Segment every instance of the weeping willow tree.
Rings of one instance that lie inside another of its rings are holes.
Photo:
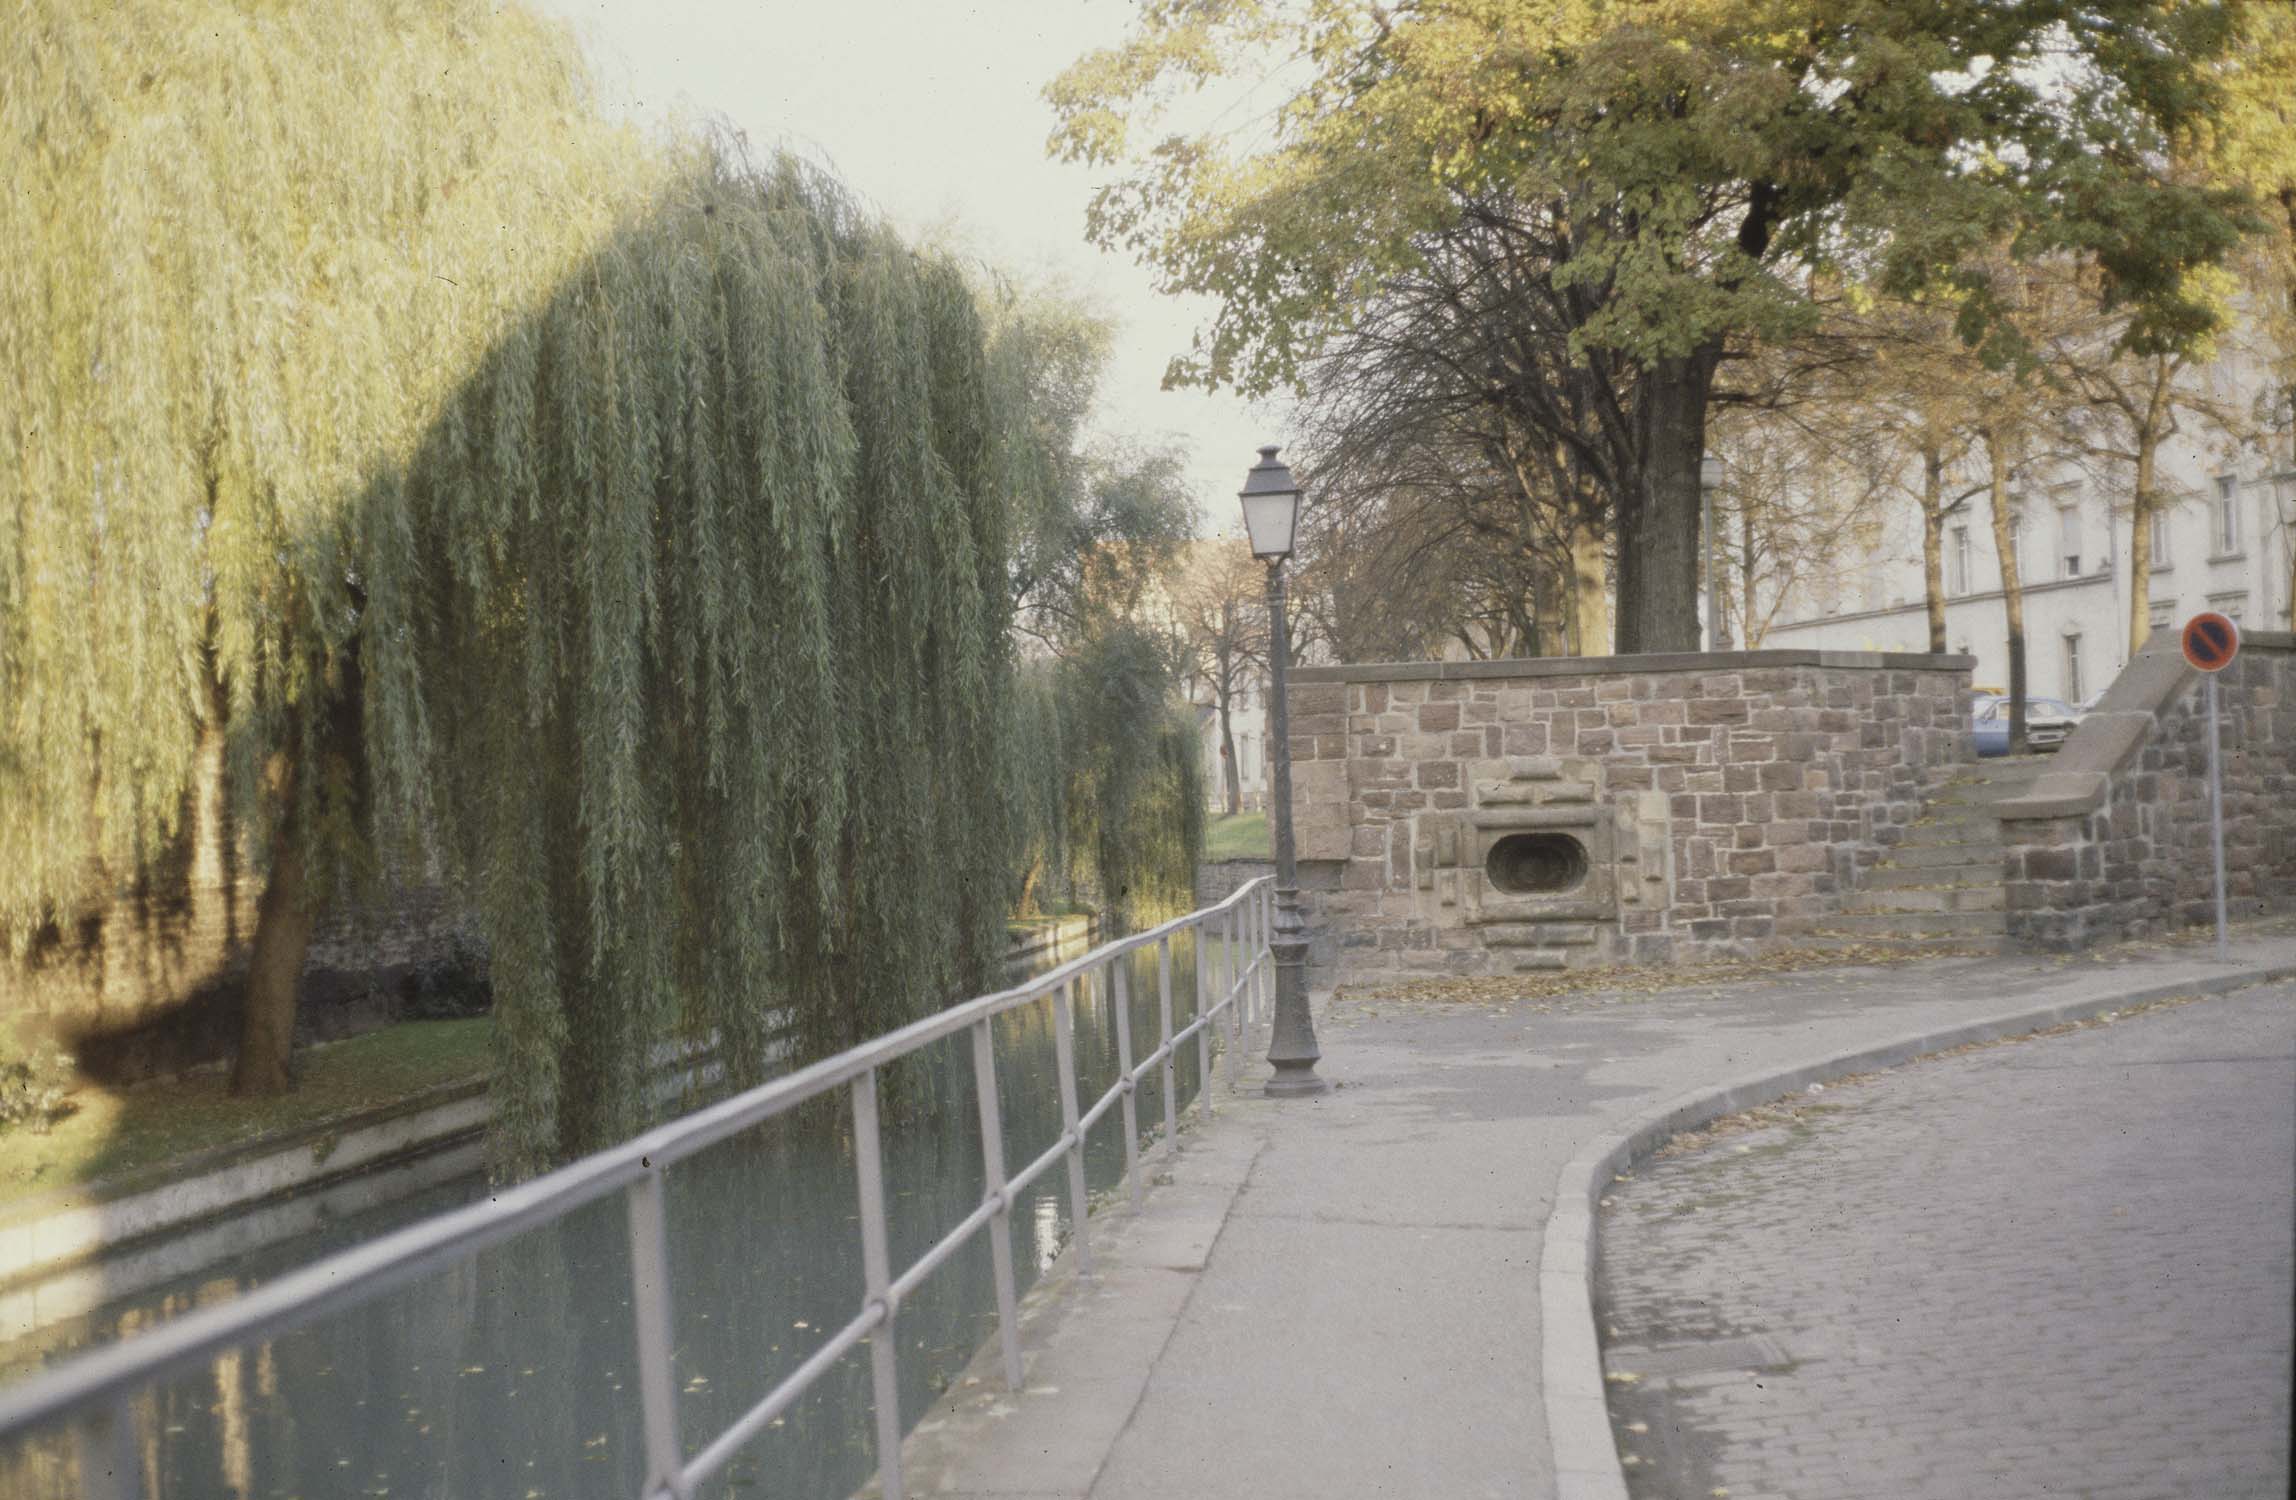
[[[1007,594],[1034,656],[1016,684],[1010,797],[1021,846],[1013,908],[1027,913],[1056,900],[1095,906],[1120,927],[1152,922],[1190,909],[1202,843],[1202,776],[1194,727],[1179,692],[1177,641],[1157,624],[1192,530],[1194,511],[1178,455],[1168,450],[1086,442],[1085,429],[1109,348],[1109,328],[1080,298],[1045,287],[1024,293],[1005,286],[987,299],[999,388],[1024,393],[1004,406],[1017,427],[1007,438],[1012,531]]]
[[[1189,711],[1176,695],[1168,651],[1149,631],[1129,627],[1084,642],[1069,656],[1032,662],[1021,674],[1017,797],[1022,845],[1020,909],[1054,899],[1089,904],[1122,928],[1150,925],[1193,908],[1195,871],[1202,854],[1205,794],[1199,737]]]
[[[252,1091],[288,1083],[296,980],[315,914],[339,892],[384,872],[439,872],[468,897],[489,941],[497,1002],[497,1161],[512,1173],[615,1139],[643,1122],[649,1056],[662,1040],[710,1036],[737,1081],[758,1076],[777,1032],[818,1053],[938,1006],[986,978],[1019,854],[1007,535],[1011,486],[1045,464],[1028,446],[1030,390],[996,354],[959,272],[909,250],[814,176],[704,140],[652,141],[602,122],[562,33],[517,9],[474,0],[150,0],[105,7],[27,0],[0,46],[0,241],[0,620],[0,923],[16,941],[103,898],[177,836],[198,747],[224,739],[234,822],[264,879],[236,1081]]]

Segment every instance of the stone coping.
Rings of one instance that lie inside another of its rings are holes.
[[[2057,751],[2050,769],[2039,776],[2026,794],[1997,804],[1997,815],[2005,821],[2029,821],[2084,815],[2103,805],[2110,776],[2131,764],[2163,712],[2189,689],[2200,674],[2183,660],[2176,633],[2160,628],[2122,671],[2094,710],[2081,721]],[[2296,654],[2296,633],[2275,631],[2242,632],[2241,650]]]
[[[1544,657],[1470,661],[1387,662],[1292,668],[1286,675],[1291,683],[1312,683],[1503,679],[1655,673],[1722,672],[1767,668],[1816,667],[1837,669],[1960,672],[1974,671],[1976,658],[1966,655],[1812,650],[1798,648],[1716,652],[1660,653],[1590,657]]]

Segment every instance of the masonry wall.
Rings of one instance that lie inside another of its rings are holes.
[[[1404,972],[1482,973],[1745,952],[1823,931],[1853,873],[1899,837],[1935,771],[1968,757],[1968,657],[1762,650],[1743,653],[1328,667],[1290,674],[1296,827],[1315,940],[1310,959],[1322,981]],[[1563,889],[1502,890],[1506,839],[1577,843],[1587,868]]]
[[[0,955],[0,1030],[10,1031],[19,1045],[55,1039],[93,1076],[124,1082],[223,1059],[236,1047],[240,999],[262,886],[230,838],[219,745],[209,745],[202,759],[180,839],[139,883],[39,935],[25,955]],[[318,1041],[359,1032],[426,1009],[465,1010],[483,1002],[483,966],[477,943],[439,888],[392,890],[366,902],[337,901],[315,930],[301,983],[299,1036]]]
[[[1250,881],[1274,873],[1272,859],[1232,859],[1201,862],[1197,867],[1195,892],[1197,905],[1201,907],[1216,904]]]
[[[2133,661],[2026,797],[2001,805],[2009,934],[2012,945],[2045,951],[2072,951],[2103,941],[2148,935],[2214,920],[2207,771],[2207,719],[2202,675],[2182,662],[2171,633],[2161,631]],[[2296,635],[2249,633],[2234,664],[2219,675],[2228,910],[2234,918],[2296,911]]]

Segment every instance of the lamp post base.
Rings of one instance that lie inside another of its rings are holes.
[[[1279,886],[1277,894],[1277,936],[1270,946],[1275,972],[1275,1001],[1267,1058],[1275,1071],[1263,1090],[1268,1097],[1296,1097],[1328,1091],[1331,1083],[1314,1072],[1320,1057],[1305,980],[1306,942],[1298,936],[1297,890]]]
[[[1318,1094],[1329,1091],[1331,1083],[1313,1072],[1314,1064],[1312,1060],[1288,1066],[1279,1065],[1276,1074],[1268,1080],[1263,1091],[1266,1097],[1294,1097]]]

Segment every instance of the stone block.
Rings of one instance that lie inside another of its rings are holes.
[[[1546,754],[1550,747],[1549,726],[1542,722],[1528,723],[1510,723],[1503,727],[1503,753],[1509,756],[1534,756]]]
[[[1778,849],[1776,853],[1776,869],[1785,873],[1805,873],[1826,870],[1832,866],[1830,850],[1821,845],[1802,844]]]
[[[1715,725],[1742,724],[1748,721],[1750,710],[1745,701],[1737,698],[1702,698],[1691,700],[1687,705],[1687,722],[1692,725]]]
[[[2070,881],[2079,874],[2079,855],[2082,851],[2072,848],[2025,848],[2017,853],[2017,867],[2024,879],[2034,881]]]
[[[1348,762],[1336,760],[1295,763],[1293,770],[1293,819],[1297,854],[1301,860],[1346,859],[1350,852]]]

